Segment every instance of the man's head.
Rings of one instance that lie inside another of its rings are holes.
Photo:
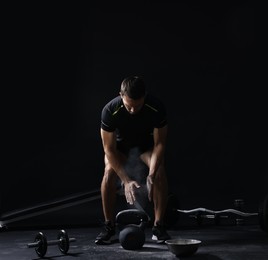
[[[120,95],[123,101],[125,107],[129,113],[134,114],[135,114],[142,108],[144,103],[144,99],[146,92],[144,81],[139,77],[137,76],[132,76],[134,77],[129,77],[124,79],[121,84]]]

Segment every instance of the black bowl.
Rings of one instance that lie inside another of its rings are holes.
[[[168,248],[171,252],[177,256],[189,256],[194,254],[198,249],[201,242],[200,240],[192,239],[186,239],[180,238],[178,239],[174,239],[166,240],[165,243],[167,244]]]

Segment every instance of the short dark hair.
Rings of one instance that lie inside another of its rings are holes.
[[[138,76],[132,76],[124,79],[121,84],[121,93],[122,95],[126,95],[130,98],[136,100],[145,96],[146,91],[145,84],[142,78]]]

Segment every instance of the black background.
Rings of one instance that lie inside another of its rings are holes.
[[[99,132],[101,109],[106,102],[118,94],[121,81],[128,75],[142,75],[149,91],[162,99],[168,110],[169,130],[166,165],[171,190],[179,197],[183,207],[208,206],[216,208],[231,207],[234,199],[243,198],[254,208],[257,202],[267,191],[267,173],[266,100],[264,88],[257,80],[257,73],[260,62],[254,34],[254,5],[249,1],[188,1],[116,2],[108,3],[92,1],[89,5],[69,4],[22,4],[6,7],[5,31],[3,35],[4,49],[3,91],[4,111],[2,121],[4,130],[3,161],[1,192],[1,213],[26,207],[83,191],[99,188],[103,172],[103,153]]]

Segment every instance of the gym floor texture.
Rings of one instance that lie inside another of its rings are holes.
[[[94,244],[95,237],[100,231],[101,227],[92,226],[84,227],[65,227],[64,229],[70,238],[75,238],[77,241],[71,242],[67,254],[63,254],[59,249],[57,245],[49,245],[45,257],[45,259],[106,259],[183,259],[206,260],[268,260],[268,235],[258,225],[252,224],[246,224],[242,225],[206,225],[200,226],[194,225],[176,226],[168,230],[169,234],[174,238],[188,238],[201,240],[201,243],[196,253],[191,256],[185,257],[177,257],[171,253],[165,244],[157,244],[151,240],[151,227],[145,228],[146,239],[142,248],[138,250],[125,250],[118,241],[110,245],[103,246]],[[0,231],[0,260],[18,260],[41,259],[36,253],[35,248],[28,248],[27,244],[34,242],[35,237],[38,232],[42,231],[48,240],[53,240],[57,238],[58,228],[49,228],[17,229],[7,229]]]

